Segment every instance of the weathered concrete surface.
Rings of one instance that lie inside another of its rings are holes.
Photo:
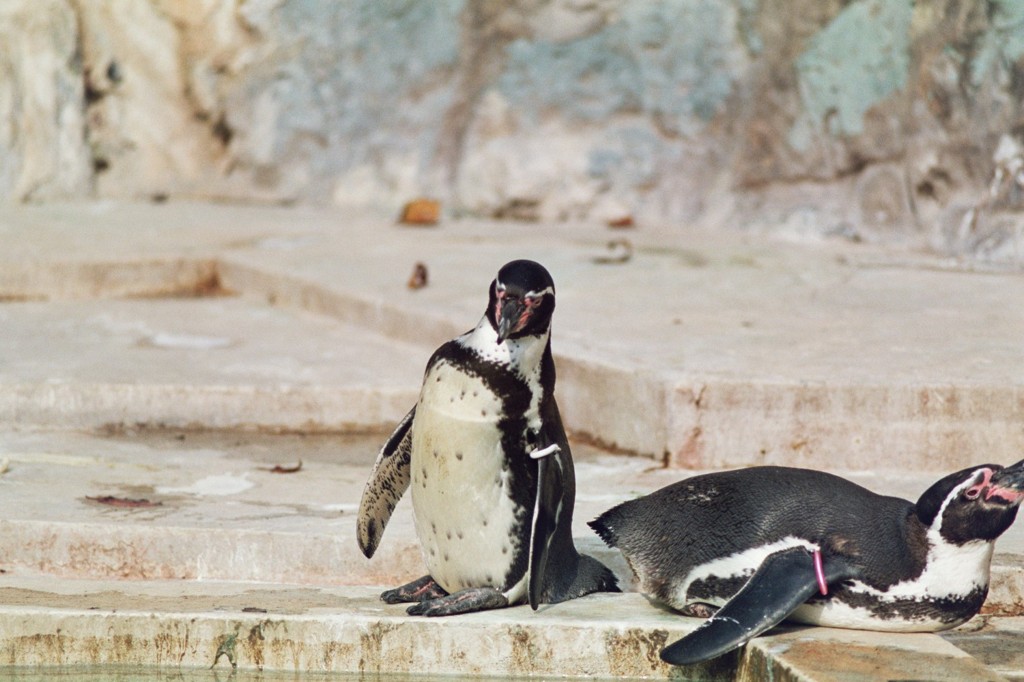
[[[399,504],[373,560],[363,558],[355,541],[355,521],[359,498],[376,451],[386,435],[300,437],[234,433],[215,436],[171,430],[100,435],[44,431],[0,432],[0,460],[8,464],[0,479],[6,508],[0,524],[0,569],[12,575],[46,574],[76,579],[89,578],[222,580],[317,585],[378,585],[404,583],[422,574],[423,566],[407,499]],[[585,523],[617,503],[682,479],[687,473],[652,466],[647,459],[611,456],[575,443],[578,494],[573,528],[579,546],[609,564],[627,587],[633,580],[620,555],[602,544]],[[993,566],[992,587],[984,612],[1010,616],[1024,614],[1024,524],[1017,524],[999,540]],[[875,491],[915,500],[938,476],[917,472],[874,472],[838,472]],[[134,507],[120,507],[100,502],[106,496],[149,503]],[[294,466],[301,460],[302,470],[288,474],[272,473],[273,466]]]
[[[884,633],[820,629],[803,629],[753,640],[747,647],[737,676],[739,680],[802,682],[852,682],[856,680],[905,680],[954,681],[971,680],[993,682],[1005,679],[1000,673],[935,635],[917,635],[906,638],[897,638]]]
[[[0,577],[0,663],[8,665],[98,664],[156,664],[170,667],[213,666],[218,650],[228,651],[240,668],[272,670],[460,674],[626,677],[667,677],[671,669],[656,657],[666,639],[680,636],[699,623],[651,608],[640,595],[597,595],[533,612],[527,607],[480,613],[441,621],[405,616],[403,607],[382,605],[375,588],[262,586],[241,583],[119,582],[64,583],[57,591],[44,581]],[[701,669],[698,678],[727,677],[732,660]],[[216,666],[230,670],[226,654]]]
[[[418,347],[390,339],[357,326],[298,311],[287,311],[235,297],[100,301],[24,302],[0,307],[0,324],[6,329],[0,340],[0,355],[9,360],[0,369],[0,420],[11,423],[65,428],[85,428],[160,423],[167,427],[233,428],[321,431],[383,429],[400,419],[418,397],[410,379],[422,374],[425,361]]]
[[[1024,618],[980,618],[963,627],[943,634],[943,638],[954,644],[1008,679],[1015,680],[1024,679]]]
[[[0,665],[158,665],[170,668],[209,667],[230,670],[231,659],[241,669],[405,674],[586,677],[721,680],[867,680],[879,679],[994,680],[1004,679],[965,653],[934,635],[886,635],[819,628],[787,628],[755,641],[742,652],[687,669],[672,668],[659,661],[658,651],[700,623],[653,607],[637,594],[591,596],[531,612],[528,606],[461,616],[442,621],[404,616],[404,607],[381,604],[373,587],[309,587],[208,582],[66,582],[56,585],[48,580],[0,577]]]
[[[837,252],[830,244],[795,246],[754,237],[735,239],[696,233],[685,236],[655,231],[632,233],[638,250],[629,262],[617,266],[596,264],[608,232],[580,226],[504,226],[466,221],[428,230],[394,227],[375,214],[178,204],[113,206],[101,204],[15,208],[0,211],[0,299],[71,298],[227,290],[261,302],[326,315],[420,347],[410,352],[404,390],[415,393],[426,358],[437,344],[474,324],[482,313],[486,286],[502,263],[514,257],[537,257],[553,272],[559,291],[553,345],[559,368],[559,401],[568,426],[576,433],[619,449],[668,458],[674,465],[711,468],[758,463],[783,463],[848,469],[911,466],[941,473],[982,461],[1015,462],[1024,450],[1024,344],[1024,318],[1003,313],[1024,299],[1024,280],[1016,276],[950,270],[948,262],[926,258],[898,261],[868,246]],[[415,262],[427,264],[431,284],[414,292],[405,285]],[[152,423],[160,423],[179,408],[148,408]],[[222,357],[236,350],[210,349],[205,353]]]
[[[479,319],[486,284],[503,262],[518,255],[539,258],[552,270],[560,288],[554,333],[560,400],[569,427],[578,434],[649,456],[613,457],[577,441],[578,500],[574,531],[582,548],[609,562],[629,583],[625,565],[590,533],[584,522],[616,502],[678,480],[685,472],[661,466],[666,461],[701,469],[766,462],[802,464],[843,473],[877,491],[914,498],[941,474],[970,463],[1019,460],[1024,328],[1018,318],[999,314],[1024,296],[1019,277],[950,270],[950,264],[925,258],[899,262],[869,247],[837,254],[828,244],[798,247],[770,241],[636,231],[634,257],[622,266],[597,265],[607,233],[579,226],[503,228],[469,221],[430,230],[400,229],[371,214],[200,205],[120,206],[99,204],[0,209],[0,346],[4,361],[0,369],[0,664],[133,663],[206,666],[233,634],[238,665],[282,669],[673,676],[655,657],[660,644],[696,624],[652,607],[636,595],[601,596],[531,614],[526,608],[445,621],[412,620],[374,601],[372,592],[423,573],[407,503],[398,508],[374,560],[364,560],[354,542],[354,510],[372,458],[387,432],[352,438],[331,431],[377,429],[412,405],[429,350]],[[964,649],[983,651],[988,669],[935,636],[886,636],[804,629],[775,633],[704,676],[767,679],[909,678],[992,679],[1018,665],[1001,644],[985,648],[965,634]],[[1024,530],[1015,526],[997,546],[987,621],[1005,643],[1015,641],[1023,593]],[[417,260],[429,268],[429,286],[412,292],[405,282]],[[496,654],[494,661],[472,657],[486,642]],[[185,428],[245,427],[216,435]],[[274,437],[266,431],[327,431]],[[296,474],[271,472],[301,461]]]

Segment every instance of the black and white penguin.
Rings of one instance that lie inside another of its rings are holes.
[[[491,284],[487,309],[477,327],[437,348],[427,365],[419,400],[381,449],[361,499],[357,529],[360,550],[371,558],[398,500],[411,484],[415,526],[429,575],[380,595],[388,603],[417,602],[407,610],[414,615],[440,616],[508,606],[528,599],[531,605],[564,601],[596,591],[618,591],[614,575],[596,559],[577,553],[571,534],[575,489],[573,462],[554,396],[555,369],[550,346],[550,325],[556,299],[553,280],[546,269],[534,261],[518,260],[505,264]]]
[[[938,631],[960,625],[978,612],[987,595],[994,541],[1012,525],[1024,495],[1024,461],[1009,466],[980,465],[948,475],[931,486],[915,504],[899,498],[879,495],[837,476],[810,470],[780,467],[758,467],[692,477],[611,509],[589,524],[608,544],[620,550],[636,575],[640,592],[687,615],[710,618],[693,632],[661,651],[663,661],[682,666],[710,659],[734,649],[788,617],[799,622],[835,627],[889,631]]]

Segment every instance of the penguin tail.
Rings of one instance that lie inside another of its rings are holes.
[[[588,524],[595,532],[608,546],[613,548],[618,547],[618,542],[619,538],[615,528],[618,515],[618,506],[605,512],[595,519],[588,522]]]
[[[546,591],[544,602],[553,604],[583,596],[595,592],[621,592],[617,580],[612,571],[599,561],[587,555],[579,554],[575,573],[560,585],[550,585]]]
[[[585,590],[582,594],[593,592],[620,592],[617,579],[611,570],[598,560],[585,554],[581,554],[576,583],[581,583]]]

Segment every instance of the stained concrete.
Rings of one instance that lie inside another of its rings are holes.
[[[847,680],[890,679],[997,680],[1001,678],[972,657],[936,636],[911,634],[900,636],[800,627],[783,628],[735,654],[683,670],[669,667],[658,659],[659,649],[690,631],[701,622],[654,608],[638,595],[592,595],[532,612],[527,606],[467,615],[440,621],[406,616],[402,607],[381,604],[372,588],[304,588],[209,582],[189,586],[184,596],[179,582],[66,582],[58,589],[40,580],[7,578],[0,592],[0,664],[19,666],[66,664],[112,665],[139,664],[230,669],[232,663],[243,669],[355,672],[367,674],[428,672],[438,675],[541,676],[569,675],[603,678],[665,678],[697,680]]]
[[[434,229],[400,228],[377,215],[173,204],[165,206],[51,206],[0,210],[0,237],[8,247],[0,257],[0,299],[149,295],[182,284],[182,261],[213,264],[214,272],[191,267],[222,289],[274,305],[326,315],[423,348],[415,358],[422,363],[436,344],[472,326],[482,313],[487,284],[504,261],[518,256],[541,259],[554,274],[560,296],[554,331],[561,409],[571,430],[616,449],[640,453],[692,468],[778,463],[857,469],[883,463],[942,472],[986,460],[1014,462],[1024,450],[1019,416],[1024,406],[1024,319],[1005,313],[1024,299],[1024,278],[953,270],[949,262],[925,258],[896,260],[868,246],[802,245],[690,232],[630,232],[638,250],[629,262],[617,266],[594,263],[609,233],[579,225],[502,225],[465,221]],[[415,262],[427,264],[430,284],[416,291],[405,286]],[[136,275],[150,262],[166,281]],[[406,390],[416,391],[421,372],[408,374]],[[155,422],[164,416],[155,404],[148,411]],[[257,336],[263,332],[258,324],[245,332]]]
[[[835,471],[882,493],[914,498],[941,474],[981,461],[1013,462],[1022,455],[1021,320],[1002,313],[1024,294],[1020,277],[966,271],[925,257],[897,260],[868,246],[856,249],[651,231],[629,232],[637,251],[625,265],[600,265],[606,233],[583,226],[499,226],[469,222],[423,230],[397,228],[378,215],[201,205],[127,206],[101,205],[0,208],[0,351],[0,621],[0,665],[136,663],[201,667],[233,640],[239,666],[266,669],[663,677],[679,675],[656,661],[658,646],[698,623],[649,605],[636,594],[602,595],[532,613],[523,608],[441,621],[414,620],[373,600],[376,591],[423,573],[407,502],[399,506],[372,562],[360,556],[354,540],[354,513],[367,471],[389,427],[413,404],[430,349],[478,320],[487,284],[501,262],[518,255],[539,258],[554,272],[559,291],[554,333],[560,405],[574,437],[579,492],[574,530],[581,548],[607,561],[630,587],[627,566],[592,535],[584,522],[617,502],[667,484],[695,471],[759,463],[797,464]],[[998,543],[986,615],[948,635],[877,635],[807,628],[778,631],[703,672],[714,679],[980,678],[1018,675],[1019,664],[1007,647],[1018,639],[1024,594],[1024,530],[1018,525]],[[405,280],[417,260],[429,266],[428,287],[410,291]]]

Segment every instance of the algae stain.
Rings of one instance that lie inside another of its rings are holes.
[[[622,676],[641,677],[664,669],[667,665],[660,661],[660,650],[665,647],[668,636],[667,631],[659,629],[652,631],[631,628],[619,633],[610,632],[605,635],[605,644],[611,673],[617,677]]]
[[[382,670],[386,670],[387,666],[383,664],[384,640],[387,634],[397,629],[397,625],[380,622],[370,624],[365,633],[360,633],[360,647],[361,653],[358,666],[360,675],[370,672],[378,673]]]
[[[906,85],[910,61],[910,31],[913,12],[913,0],[857,0],[846,7],[810,41],[809,46],[796,61],[799,91],[804,110],[789,132],[788,142],[797,151],[806,151],[820,132],[851,136],[861,134],[864,129],[864,114],[873,106]]]
[[[221,641],[217,648],[214,660],[210,667],[212,670],[222,656],[226,657],[232,668],[237,670],[237,661],[235,651],[237,641],[238,633],[234,632],[221,638]]]
[[[1001,66],[1008,71],[1012,71],[1014,63],[1024,55],[1024,0],[992,0],[990,4],[991,25],[981,40],[980,47],[970,63],[970,84],[977,88],[996,67]]]

